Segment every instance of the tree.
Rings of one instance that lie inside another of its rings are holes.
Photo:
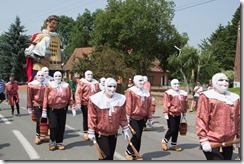
[[[191,75],[191,70],[197,67],[196,66],[195,64],[198,63],[197,49],[196,49],[192,47],[186,46],[187,47],[183,47],[179,52],[179,54],[176,53],[170,56],[169,57],[167,60],[169,65],[172,67],[176,68],[181,74],[184,82],[184,84],[186,87],[186,91],[189,92],[189,89],[188,80]]]
[[[68,59],[75,49],[75,48],[84,47],[89,47],[91,46],[89,43],[91,39],[91,31],[93,31],[94,23],[94,21],[96,14],[99,10],[95,12],[92,15],[91,12],[87,9],[86,8],[83,14],[78,16],[75,22],[75,23],[71,29],[70,34],[70,41],[66,49],[65,50],[65,54],[67,55],[66,60]]]
[[[124,57],[121,53],[106,46],[100,46],[95,49],[91,56],[85,55],[84,56],[77,65],[75,65],[73,72],[77,72],[82,73],[86,71],[87,70],[91,70],[94,74],[95,78],[100,79],[98,78],[105,77],[109,77],[116,78],[114,79],[118,80],[121,78],[127,78],[135,75],[136,74],[135,70],[132,69],[127,67],[124,61],[123,57]]]
[[[167,68],[166,60],[171,53],[175,52],[174,47],[175,44],[184,45],[188,39],[186,35],[180,35],[171,23],[174,13],[173,8],[175,4],[171,1],[159,0],[110,0],[105,10],[98,12],[94,24],[94,30],[92,34],[91,44],[97,46],[102,45],[106,45],[123,53],[127,66],[137,70],[137,73],[146,74],[151,65],[156,56],[161,62],[164,68]],[[128,53],[129,50],[132,53]]]
[[[29,46],[29,41],[28,36],[21,34],[26,31],[24,26],[21,25],[21,22],[19,17],[17,15],[15,22],[9,26],[9,31],[4,33],[1,37],[0,48],[0,60],[1,68],[0,72],[5,78],[5,79],[9,77],[10,75],[14,75],[16,80],[23,82],[26,81],[25,64],[25,60],[24,49]]]

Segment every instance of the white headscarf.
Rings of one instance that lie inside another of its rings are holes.
[[[174,79],[172,80],[171,81],[171,88],[176,91],[179,91],[180,87],[178,79]]]
[[[114,96],[112,95],[116,92],[117,82],[112,78],[107,78],[105,81],[105,93],[106,93],[111,96]],[[116,87],[113,87],[114,85]],[[112,87],[110,87],[111,85]]]
[[[144,87],[143,83],[144,85],[144,80],[142,75],[135,75],[133,79],[133,81],[135,85],[136,86],[141,89],[142,88]]]
[[[147,76],[143,76],[144,83],[145,82],[149,81],[148,80],[148,77]]]
[[[217,89],[219,92],[223,94],[224,92],[225,94],[228,89],[229,83],[230,82],[224,81],[219,81],[220,79],[223,80],[228,80],[228,78],[225,74],[221,73],[216,73],[212,78],[212,82],[213,88]]]
[[[91,82],[93,78],[93,74],[92,71],[88,70],[85,72],[85,79],[90,82]]]
[[[105,81],[105,91],[101,91],[91,96],[90,95],[90,100],[97,106],[102,110],[105,109],[109,109],[109,116],[111,116],[114,111],[114,107],[117,106],[122,106],[125,102],[125,96],[121,94],[116,93],[116,88],[112,87],[111,88],[107,86],[117,86],[117,82],[112,78],[107,78]],[[112,97],[107,97],[105,94],[105,92],[109,94],[110,96],[112,93]]]
[[[44,72],[42,71],[38,71],[36,75],[37,76],[37,80],[42,83],[44,81],[45,77],[44,76]]]
[[[46,67],[44,67],[40,70],[44,72],[44,75],[46,79],[49,75],[49,69]]]

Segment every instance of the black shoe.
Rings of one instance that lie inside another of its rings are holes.
[[[14,112],[12,112],[12,115],[14,115]]]

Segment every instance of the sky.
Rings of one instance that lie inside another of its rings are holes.
[[[34,33],[39,32],[44,20],[50,15],[63,15],[71,17],[75,20],[80,13],[81,16],[85,9],[87,9],[93,13],[96,9],[104,9],[107,4],[107,0],[43,0],[39,1],[27,0],[18,1],[14,0],[9,0],[7,1],[3,1],[0,6],[0,35],[4,32],[8,31],[11,24],[15,22],[16,16],[20,16],[21,25],[24,25],[26,30],[25,34],[30,35]],[[220,24],[225,26],[231,21],[236,10],[240,4],[240,0],[172,0],[176,3],[175,10],[175,15],[173,19],[172,23],[180,33],[186,32],[189,37],[188,45],[197,48],[197,45],[201,43],[201,40],[205,39],[211,36],[212,32],[213,34]]]

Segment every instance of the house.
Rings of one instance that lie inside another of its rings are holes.
[[[163,71],[160,67],[160,62],[157,58],[152,64],[153,65],[148,73],[148,79],[152,86],[160,86],[158,87],[164,86],[168,86],[169,78],[169,72],[167,71]],[[72,73],[71,72],[75,63],[79,62],[79,58],[82,58],[84,54],[89,55],[87,56],[91,55],[94,48],[90,47],[85,47],[83,48],[76,48],[66,63],[63,68],[64,76],[65,79],[67,80],[71,79],[72,75]],[[126,82],[126,79],[121,79],[120,82],[121,83],[125,80]]]
[[[64,79],[68,80],[72,79],[72,74],[71,72],[75,63],[79,63],[79,59],[83,57],[84,54],[89,55],[87,56],[91,55],[91,54],[94,49],[91,47],[84,47],[82,48],[76,48],[66,63],[63,68],[64,75]]]

